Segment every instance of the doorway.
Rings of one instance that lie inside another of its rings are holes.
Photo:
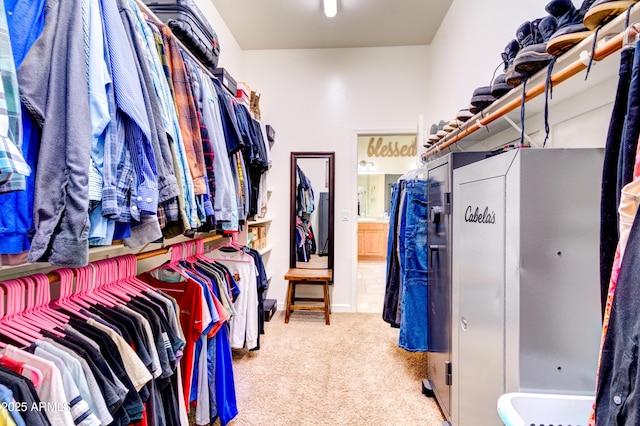
[[[416,166],[416,134],[398,132],[394,134],[376,134],[366,133],[358,134],[357,191],[358,233],[357,290],[357,312],[382,314],[386,281],[387,249],[389,229],[389,212],[392,185],[406,172]]]

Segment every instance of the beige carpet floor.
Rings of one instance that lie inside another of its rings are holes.
[[[279,311],[266,326],[266,334],[261,337],[261,350],[253,352],[234,352],[234,371],[239,414],[232,424],[243,425],[442,425],[443,418],[435,401],[421,394],[421,380],[427,376],[427,354],[407,352],[397,346],[399,330],[391,328],[381,318],[381,314],[361,313],[331,313],[331,325],[325,325],[323,312],[294,312],[288,325],[284,323],[284,313]]]

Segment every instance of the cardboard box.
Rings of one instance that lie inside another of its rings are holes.
[[[265,248],[266,248],[267,244],[266,238],[259,238],[255,243],[255,247],[253,247],[257,250],[261,250]]]
[[[212,74],[219,80],[223,87],[229,91],[234,97],[237,92],[237,85],[236,81],[229,73],[226,69],[222,68],[217,68],[212,70]]]
[[[249,233],[251,236],[251,237],[247,239],[252,240],[254,241],[258,239],[259,239],[259,230],[254,227],[250,227],[249,229]]]
[[[258,238],[261,239],[266,239],[267,234],[266,230],[266,226],[262,225],[254,227],[257,229],[258,233]]]

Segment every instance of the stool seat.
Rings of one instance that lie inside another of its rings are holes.
[[[296,310],[307,310],[324,311],[326,324],[330,326],[330,306],[328,286],[332,281],[332,270],[328,269],[311,269],[293,268],[288,270],[284,277],[289,282],[288,286],[285,313],[285,323],[288,323],[292,312]],[[295,297],[296,285],[323,285],[323,297]],[[325,306],[295,305],[296,301],[305,302],[321,302]]]

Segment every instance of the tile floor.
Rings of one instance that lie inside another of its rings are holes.
[[[357,311],[369,313],[382,313],[386,278],[386,261],[358,261],[357,282],[358,287],[357,292]]]

